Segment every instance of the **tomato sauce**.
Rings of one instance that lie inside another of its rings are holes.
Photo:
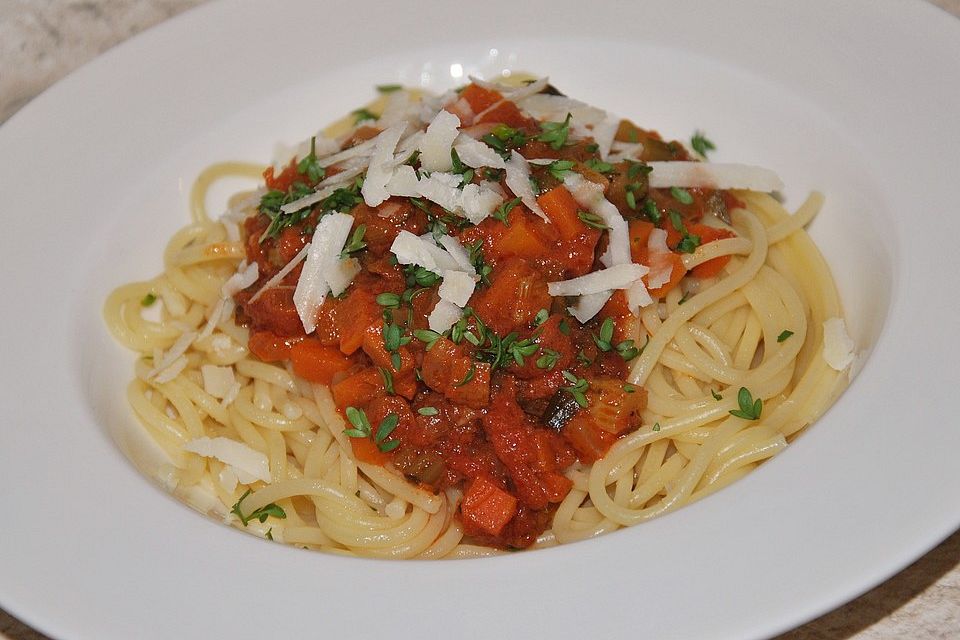
[[[361,410],[373,429],[369,437],[352,437],[354,455],[362,461],[392,467],[414,483],[434,492],[456,487],[465,493],[461,516],[467,538],[476,543],[505,548],[526,548],[550,525],[554,510],[572,488],[564,472],[577,461],[588,464],[602,457],[619,438],[639,427],[646,391],[625,383],[629,362],[643,345],[631,342],[638,320],[627,310],[624,292],[618,291],[595,318],[582,325],[566,311],[565,300],[549,296],[546,283],[581,276],[595,269],[607,243],[602,226],[584,216],[550,168],[534,165],[532,179],[549,223],[519,204],[474,226],[425,200],[395,196],[373,209],[346,186],[343,194],[356,231],[362,226],[363,247],[353,254],[363,268],[341,297],[328,296],[318,313],[316,331],[306,336],[292,300],[301,268],[296,266],[278,285],[250,299],[306,245],[324,209],[320,203],[278,231],[275,213],[263,208],[243,226],[248,260],[259,263],[259,282],[236,296],[239,320],[250,328],[250,352],[268,362],[291,360],[294,371],[306,380],[329,385],[339,410]],[[570,141],[557,148],[540,139],[541,126],[496,93],[471,84],[460,94],[485,121],[496,126],[524,157],[566,160],[589,180],[599,183],[630,224],[633,257],[642,262],[650,228],[666,228],[669,247],[678,253],[685,238],[699,232],[705,242],[726,236],[699,223],[703,217],[734,204],[726,194],[694,189],[680,194],[648,189],[641,161],[603,166],[591,140]],[[427,318],[438,300],[439,278],[425,270],[397,264],[389,249],[399,232],[447,234],[460,239],[482,277],[463,318],[442,336],[429,331]],[[617,134],[619,140],[645,143],[643,160],[689,159],[681,144],[663,142],[657,134],[625,123]],[[296,199],[293,192],[316,184],[293,162],[276,176],[271,168],[263,177],[276,198]],[[502,171],[479,169],[472,179],[497,182],[509,194]],[[378,439],[376,432],[383,423],[397,423],[387,438]],[[353,145],[378,133],[375,129],[354,137]],[[714,275],[723,265],[703,270]]]

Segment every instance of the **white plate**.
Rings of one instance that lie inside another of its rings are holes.
[[[950,399],[960,378],[956,171],[960,164],[960,23],[921,2],[643,3],[551,1],[542,5],[494,0],[478,4],[309,2],[283,4],[230,2],[202,6],[111,51],[41,96],[0,129],[0,176],[4,225],[0,248],[8,273],[3,286],[0,450],[3,571],[0,575],[0,604],[29,623],[60,638],[363,637],[615,637],[759,637],[790,628],[859,594],[913,560],[960,525],[960,432]],[[132,360],[107,337],[98,312],[110,287],[158,271],[165,237],[187,220],[186,189],[202,165],[222,159],[266,160],[275,140],[294,141],[371,97],[371,85],[393,81],[449,87],[460,69],[488,74],[508,67],[546,73],[565,91],[682,139],[700,127],[720,146],[716,159],[768,165],[785,178],[791,205],[811,187],[826,191],[829,204],[811,229],[834,268],[860,349],[873,350],[859,378],[821,421],[781,456],[725,491],[656,521],[582,544],[482,561],[388,562],[342,558],[269,544],[201,517],[169,497],[134,469],[115,442],[133,422],[122,395]]]

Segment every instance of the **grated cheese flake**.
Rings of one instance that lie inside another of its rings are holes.
[[[241,483],[248,484],[257,481],[269,482],[271,478],[267,456],[244,443],[225,437],[217,437],[213,438],[202,436],[191,441],[183,446],[184,450],[204,457],[215,458],[230,466]]]
[[[553,297],[583,295],[592,294],[615,289],[627,289],[636,281],[647,273],[648,269],[641,265],[631,263],[616,265],[589,273],[572,279],[548,283],[548,293]]]
[[[390,250],[397,258],[398,264],[415,264],[428,270],[440,276],[447,270],[459,270],[460,268],[454,257],[431,241],[404,230],[399,233],[391,246]]]
[[[506,178],[505,182],[516,197],[520,197],[524,205],[534,213],[546,221],[550,221],[539,205],[530,182],[530,168],[526,159],[515,150],[512,150],[510,161],[505,162]]]
[[[462,309],[455,304],[447,300],[441,299],[433,309],[428,318],[428,324],[430,329],[438,333],[442,333],[450,329],[460,318],[462,314]]]
[[[844,319],[837,317],[833,317],[823,322],[823,358],[830,367],[838,371],[842,371],[848,367],[854,359],[854,352],[855,344],[847,331]]]
[[[407,126],[406,120],[387,129],[376,137],[377,143],[372,154],[361,191],[366,204],[371,207],[376,207],[386,200],[390,195],[387,185],[392,177],[395,164],[394,153],[400,138]]]
[[[600,258],[602,263],[608,267],[620,264],[628,264],[632,262],[630,248],[628,224],[615,205],[608,201],[603,194],[603,187],[586,179],[578,173],[570,171],[564,177],[564,185],[570,192],[579,205],[586,208],[592,213],[600,217],[608,229],[608,246],[606,251]]]
[[[586,323],[596,315],[603,307],[613,294],[612,289],[579,296],[575,304],[566,308],[575,318],[582,323]]]
[[[691,188],[744,189],[763,192],[777,191],[783,188],[783,183],[776,173],[766,168],[740,164],[726,164],[686,161],[648,162],[652,170],[649,176],[649,188],[665,188],[672,187]]]
[[[452,146],[459,133],[460,120],[457,116],[445,110],[440,110],[427,128],[419,146],[421,153],[420,158],[421,168],[426,171],[448,171],[452,166],[451,152]]]
[[[324,301],[327,293],[331,290],[330,278],[333,271],[339,267],[340,259],[339,255],[347,240],[354,220],[352,215],[341,213],[332,213],[321,217],[313,236],[293,298],[294,303],[306,334],[310,334],[315,330],[317,312]]]
[[[247,265],[245,259],[238,267],[237,272],[232,275],[221,287],[221,298],[230,298],[252,285],[256,282],[259,276],[259,266],[257,261]]]
[[[201,366],[201,373],[204,390],[213,397],[220,399],[224,399],[230,392],[235,384],[237,383],[233,368],[229,366],[220,366],[205,364]]]
[[[443,278],[438,292],[441,300],[445,300],[453,303],[462,309],[466,306],[475,289],[476,283],[473,276],[462,271],[446,270],[443,274]]]

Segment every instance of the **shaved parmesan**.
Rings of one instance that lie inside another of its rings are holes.
[[[673,261],[671,257],[671,252],[666,242],[667,232],[662,229],[656,228],[651,231],[648,241],[648,250],[650,273],[648,277],[648,285],[650,289],[657,289],[668,283],[672,277]]]
[[[443,235],[437,240],[440,244],[451,256],[456,262],[461,270],[471,275],[475,275],[476,271],[470,260],[469,253],[463,246],[457,238],[447,235]]]
[[[592,294],[614,289],[628,289],[637,280],[647,273],[648,269],[641,265],[631,263],[629,264],[621,264],[589,273],[585,275],[568,280],[548,283],[548,293],[554,297]]]
[[[502,157],[486,144],[475,139],[465,134],[461,133],[455,142],[454,147],[461,161],[466,165],[473,168],[488,167],[501,169],[505,168],[505,163]]]
[[[356,258],[336,259],[330,266],[325,275],[331,293],[335,296],[339,296],[349,286],[353,279],[361,270],[360,263]]]
[[[595,293],[583,295],[579,297],[574,305],[566,308],[580,323],[586,323],[596,315],[603,307],[612,295],[614,291],[608,290]]]
[[[419,146],[421,152],[420,161],[422,169],[426,171],[447,171],[452,167],[451,150],[454,141],[459,134],[460,121],[457,116],[447,111],[441,110],[437,114],[427,128]]]
[[[845,322],[842,318],[834,317],[823,322],[823,358],[830,367],[838,371],[842,371],[848,367],[854,359],[854,342],[847,332]]]
[[[441,299],[451,302],[461,308],[465,307],[473,293],[476,285],[474,277],[467,273],[460,271],[446,270],[443,274],[443,279],[438,292]]]
[[[530,182],[530,167],[526,160],[514,149],[509,160],[505,163],[506,175],[506,183],[515,196],[520,197],[525,206],[548,223],[549,219],[538,204]]]
[[[581,175],[572,171],[565,174],[564,179],[564,185],[570,192],[579,205],[586,208],[591,212],[600,217],[608,229],[608,235],[609,243],[606,251],[601,257],[601,262],[608,267],[620,264],[628,264],[632,262],[630,251],[629,233],[628,224],[617,208],[603,196],[603,187],[586,179]]]
[[[783,183],[776,173],[765,168],[739,164],[720,164],[700,162],[671,161],[667,162],[650,162],[649,187],[654,188],[680,187],[724,189],[744,189],[765,192],[775,191],[783,188]]]
[[[471,82],[483,88],[498,92],[507,100],[519,101],[529,96],[539,93],[545,89],[549,83],[549,77],[544,77],[540,78],[532,82],[519,87],[511,87],[507,85],[497,83],[483,80],[473,76],[468,76]]]
[[[388,198],[390,194],[386,187],[393,174],[395,164],[394,151],[407,125],[405,121],[391,127],[376,137],[377,143],[370,161],[361,191],[366,204],[371,207],[376,207]]]
[[[401,165],[394,169],[391,176],[386,185],[386,189],[389,194],[393,196],[418,197],[421,195],[419,189],[419,181],[413,167],[408,165]]]
[[[236,379],[233,368],[228,366],[219,366],[204,364],[201,368],[204,390],[213,397],[220,399],[226,398],[236,383]]]
[[[154,381],[158,384],[164,384],[176,378],[188,365],[188,360],[186,356],[179,356],[172,364],[161,371],[155,376]]]
[[[183,450],[205,457],[215,458],[230,466],[241,483],[248,484],[257,481],[269,482],[271,479],[268,460],[266,455],[241,442],[225,437],[219,437],[211,438],[204,436],[195,439],[184,445]]]
[[[442,276],[444,271],[451,270],[455,271],[460,269],[458,263],[450,254],[433,243],[404,230],[399,233],[391,246],[390,250],[397,258],[399,264],[415,264],[436,274]]]
[[[281,206],[280,210],[284,213],[292,213],[317,203],[331,195],[338,189],[358,176],[366,170],[366,164],[345,170],[318,183],[314,192],[304,197]]]
[[[321,217],[312,238],[307,256],[293,297],[294,303],[306,334],[310,334],[315,330],[317,313],[331,287],[331,278],[341,285],[342,279],[333,277],[335,269],[342,268],[336,263],[341,262],[339,255],[345,244],[354,220],[353,216],[341,213],[332,213]]]
[[[448,330],[458,321],[462,314],[462,309],[455,304],[447,300],[441,299],[428,317],[429,328],[438,333],[442,333]]]
[[[253,303],[266,291],[278,285],[298,264],[304,260],[310,250],[311,244],[307,243],[283,268],[266,282],[250,299],[247,304]]]
[[[367,157],[371,155],[377,143],[378,136],[332,155],[318,158],[318,164],[323,167],[331,166],[351,158],[360,157]]]
[[[499,192],[499,184],[484,181],[480,185],[472,184],[465,185],[461,193],[461,208],[464,216],[474,224],[478,224],[491,215],[504,200],[503,196]]]
[[[388,94],[383,112],[378,122],[383,127],[389,127],[403,121],[413,121],[419,118],[420,105],[418,99],[411,92],[401,89],[402,90],[393,91]]]
[[[635,315],[639,315],[639,309],[648,306],[654,302],[642,280],[642,279],[634,282],[627,291],[627,299],[628,309]]]
[[[258,280],[259,274],[259,266],[256,261],[246,266],[245,261],[238,267],[238,271],[231,276],[221,287],[221,298],[230,298],[245,289],[251,286]]]
[[[642,143],[627,143],[614,141],[611,146],[611,154],[605,159],[610,162],[614,163],[629,159],[635,159],[639,158],[644,148]]]
[[[162,371],[170,367],[171,365],[185,354],[198,335],[196,332],[190,331],[182,334],[173,344],[168,351],[159,358],[154,356],[155,368],[146,374],[148,379],[152,378]]]
[[[595,143],[598,145],[598,152],[603,160],[608,160],[610,157],[611,148],[621,120],[618,116],[607,115],[602,121],[593,126],[591,133]]]
[[[460,208],[462,200],[462,195],[458,187],[463,178],[458,174],[435,172],[421,179],[418,184],[418,191],[420,195],[450,211]]]

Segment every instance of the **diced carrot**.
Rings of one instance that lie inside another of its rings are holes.
[[[527,327],[541,308],[550,308],[553,300],[549,295],[544,274],[525,260],[512,258],[499,263],[493,273],[490,286],[475,294],[471,301],[474,309],[488,326],[492,326],[499,335],[505,335],[512,331]]]
[[[368,327],[380,321],[380,309],[375,300],[375,294],[369,290],[361,288],[352,288],[350,294],[337,306],[336,324],[340,334],[340,348],[342,352],[349,355],[358,350],[362,344]]]
[[[534,221],[528,215],[511,215],[508,219],[511,225],[503,231],[499,238],[493,241],[492,248],[492,255],[496,257],[516,256],[531,259],[549,256],[552,252],[552,248],[544,239],[539,232]]]
[[[582,412],[576,415],[567,422],[562,431],[563,436],[568,440],[577,453],[579,460],[584,463],[591,463],[603,457],[618,437],[598,427],[594,420]]]
[[[620,434],[630,429],[639,426],[639,413],[646,406],[647,394],[645,388],[634,386],[628,394],[623,381],[604,378],[592,380],[587,396],[589,405],[586,410],[598,428],[615,435]]]
[[[578,203],[564,186],[558,186],[539,196],[537,201],[563,240],[572,240],[589,228],[578,218]]]
[[[475,115],[479,113],[501,100],[503,96],[498,92],[481,87],[472,83],[465,87],[463,91],[460,93],[460,97],[466,100],[470,105]]]
[[[378,370],[371,367],[362,370],[332,385],[331,390],[335,403],[339,408],[344,409],[349,406],[363,407],[375,396],[384,392],[383,380]]]
[[[351,447],[355,458],[361,462],[382,466],[391,459],[391,454],[382,452],[372,438],[367,437],[363,438],[350,438]]]
[[[680,283],[686,272],[681,255],[672,252],[663,254],[655,254],[659,257],[653,260],[658,264],[650,264],[651,269],[655,271],[660,269],[662,265],[659,260],[667,261],[671,266],[670,280],[660,287],[655,289],[650,289],[649,293],[655,299],[661,298]],[[644,280],[647,280],[648,276],[644,276]]]
[[[648,243],[650,234],[656,227],[650,222],[642,220],[631,220],[629,223],[629,234],[631,253],[634,262],[643,264],[647,264],[648,248]]]
[[[515,103],[505,100],[484,113],[473,124],[478,124],[487,122],[492,123],[502,123],[514,128],[532,128],[536,125],[536,121],[524,115],[520,110]]]
[[[265,362],[275,362],[287,359],[290,353],[291,347],[304,338],[302,337],[287,337],[279,336],[269,331],[253,331],[248,341],[248,348],[256,357]]]
[[[268,189],[286,192],[294,182],[299,178],[303,181],[305,180],[298,174],[296,160],[291,160],[290,164],[285,167],[279,175],[275,175],[274,167],[270,166],[263,172],[263,176]]]
[[[552,472],[543,475],[543,482],[546,488],[548,497],[550,502],[555,503],[561,502],[569,492],[572,487],[572,481],[565,476],[559,473]]]
[[[489,404],[491,367],[488,363],[473,362],[468,356],[454,362],[449,371],[450,380],[445,390],[446,397],[452,402],[473,408],[483,408]]]
[[[301,377],[311,382],[330,385],[336,373],[349,369],[352,365],[351,360],[334,347],[325,346],[313,339],[308,339],[294,345],[290,350],[289,356],[295,373]]]
[[[483,476],[479,476],[473,481],[463,498],[461,509],[464,523],[490,535],[499,535],[505,526],[517,513],[517,499]]]

